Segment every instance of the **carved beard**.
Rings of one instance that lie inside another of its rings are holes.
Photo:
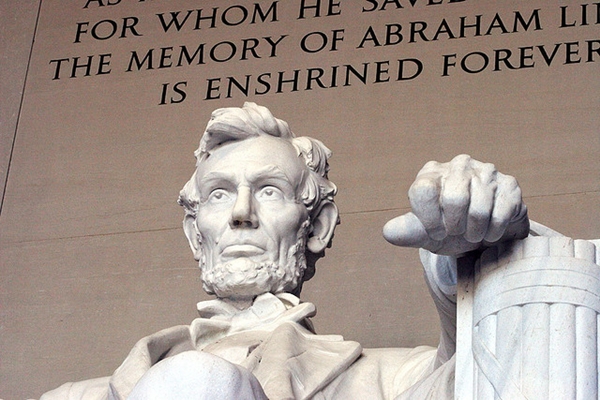
[[[213,294],[220,298],[226,298],[238,300],[243,299],[252,299],[259,295],[269,292],[274,293],[289,292],[295,289],[301,281],[307,266],[305,257],[307,234],[310,223],[307,219],[300,227],[296,243],[289,248],[283,266],[276,263],[258,263],[243,257],[224,263],[209,266],[203,251],[200,263],[202,274],[203,289],[209,294]]]

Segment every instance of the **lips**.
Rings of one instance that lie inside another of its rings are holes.
[[[228,246],[222,251],[221,256],[225,258],[229,258],[250,257],[264,254],[265,250],[262,248],[255,245],[247,244],[242,244],[240,245],[232,245]]]

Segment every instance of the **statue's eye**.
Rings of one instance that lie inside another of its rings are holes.
[[[208,200],[211,203],[221,203],[226,202],[231,198],[230,194],[226,191],[222,189],[214,189],[210,194]]]
[[[265,201],[269,201],[280,200],[284,197],[282,192],[279,188],[272,186],[266,186],[261,189],[258,192],[256,196],[258,200]]]

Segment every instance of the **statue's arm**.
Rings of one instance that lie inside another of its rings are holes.
[[[431,295],[436,307],[440,320],[441,329],[439,345],[434,367],[437,368],[452,357],[456,349],[456,283],[457,259],[451,256],[437,255],[421,248],[420,256],[425,272],[425,279]]]
[[[384,226],[384,236],[390,243],[400,246],[420,248],[421,260],[425,269],[426,280],[440,316],[442,331],[437,362],[438,366],[449,359],[454,354],[456,339],[456,285],[457,263],[473,263],[479,251],[500,242],[524,238],[530,233],[527,209],[522,200],[520,188],[513,177],[498,172],[494,165],[477,161],[466,155],[461,155],[446,163],[429,162],[421,169],[409,191],[409,196],[412,212],[393,219]]]

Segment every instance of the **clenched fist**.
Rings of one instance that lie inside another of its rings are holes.
[[[522,202],[521,191],[515,178],[498,172],[493,164],[479,162],[466,155],[460,155],[447,163],[429,162],[419,172],[409,191],[409,196],[412,212],[390,220],[384,227],[383,234],[387,241],[398,246],[419,247],[438,254],[458,256],[464,253],[502,241],[525,238],[529,232],[529,223],[526,206]]]

